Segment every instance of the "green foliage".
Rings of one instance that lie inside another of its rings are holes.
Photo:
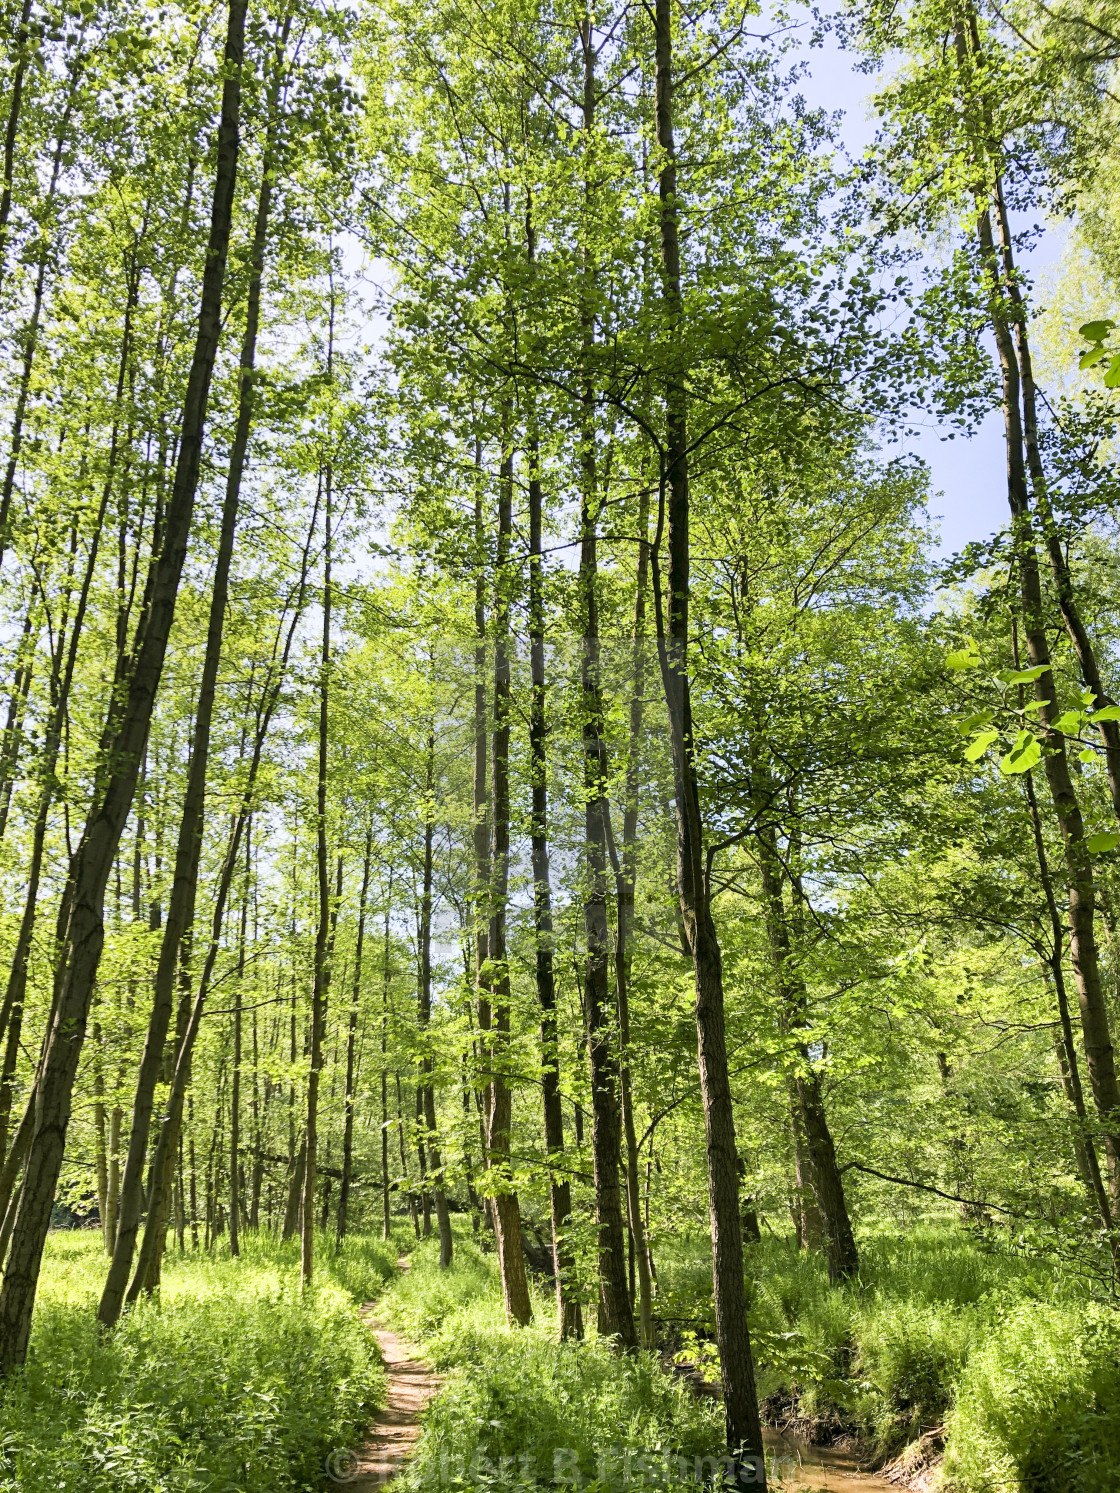
[[[629,1473],[632,1485],[656,1485],[665,1478],[666,1458],[684,1458],[671,1464],[672,1481],[692,1481],[696,1459],[720,1454],[722,1416],[667,1375],[653,1354],[619,1357],[601,1340],[555,1342],[553,1299],[538,1294],[534,1326],[525,1331],[506,1326],[495,1261],[460,1239],[451,1271],[440,1273],[434,1249],[425,1244],[412,1257],[412,1270],[393,1284],[384,1302],[395,1324],[421,1342],[434,1364],[449,1374],[444,1388],[425,1416],[425,1434],[406,1480],[417,1489],[436,1479],[446,1486],[551,1485],[576,1471],[597,1486],[613,1486]]]
[[[973,1406],[982,1399],[969,1388],[977,1374],[987,1375],[989,1411],[1015,1398],[1015,1377],[1004,1369],[1024,1341],[1024,1333],[997,1352],[1009,1312],[1046,1325],[1057,1336],[1092,1312],[1080,1281],[1064,1278],[1047,1264],[992,1242],[986,1245],[960,1227],[924,1225],[900,1235],[884,1232],[862,1239],[860,1279],[839,1289],[829,1284],[823,1259],[818,1254],[793,1250],[785,1240],[771,1240],[752,1248],[750,1322],[761,1391],[775,1413],[827,1430],[859,1433],[881,1459],[897,1453],[908,1440],[950,1418],[955,1459],[977,1469],[987,1464],[995,1431]],[[669,1255],[660,1273],[676,1310],[701,1317],[711,1304],[702,1287],[698,1239],[689,1250]],[[1028,1358],[1015,1369],[1033,1405],[1042,1404],[1051,1388],[1043,1363],[1036,1373]],[[1024,1448],[1033,1445],[1028,1411],[1014,1417],[1015,1432]],[[714,1358],[710,1342],[687,1343],[689,1359],[703,1363]],[[1042,1416],[1038,1435],[1050,1436]]]
[[[1008,1304],[984,1341],[977,1343],[959,1380],[950,1426],[946,1468],[953,1486],[963,1493],[1113,1493],[1120,1488],[1120,1324],[1112,1308],[1020,1302]]]
[[[326,1281],[302,1297],[293,1251],[254,1241],[240,1260],[192,1256],[166,1262],[160,1301],[139,1303],[106,1338],[93,1321],[105,1260],[95,1234],[54,1234],[46,1258],[29,1362],[12,1380],[0,1405],[0,1489],[31,1493],[267,1493],[320,1487],[323,1457],[331,1448],[350,1444],[382,1396],[384,1381],[373,1340],[356,1315],[353,1297],[336,1281]],[[337,1278],[371,1290],[391,1269],[382,1247],[348,1239],[337,1269]]]

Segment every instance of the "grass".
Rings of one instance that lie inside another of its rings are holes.
[[[52,1235],[45,1265],[29,1361],[0,1400],[0,1493],[285,1493],[322,1488],[325,1455],[355,1442],[385,1387],[375,1348],[353,1307],[374,1297],[404,1336],[421,1345],[447,1382],[426,1413],[423,1439],[405,1477],[406,1487],[486,1490],[578,1486],[589,1491],[693,1487],[723,1438],[720,1407],[697,1399],[651,1353],[619,1358],[602,1340],[556,1343],[552,1295],[536,1293],[534,1325],[523,1331],[506,1325],[495,1258],[459,1238],[452,1270],[439,1271],[435,1240],[416,1245],[409,1273],[396,1273],[397,1244],[351,1237],[338,1254],[321,1247],[317,1288],[300,1296],[297,1248],[250,1237],[239,1260],[220,1254],[169,1258],[160,1302],[140,1304],[107,1339],[92,1324],[106,1264],[95,1235]],[[885,1459],[925,1428],[944,1423],[948,1433],[944,1487],[958,1493],[1120,1493],[1120,1322],[1113,1304],[1092,1299],[1085,1283],[1015,1249],[982,1242],[957,1227],[926,1225],[900,1236],[874,1233],[861,1240],[861,1277],[843,1289],[830,1287],[822,1262],[774,1238],[751,1248],[750,1311],[761,1388],[771,1409],[826,1431],[856,1434]],[[677,1350],[711,1359],[708,1240],[698,1237],[660,1243],[658,1310]]]
[[[569,1485],[605,1488],[624,1483],[636,1488],[694,1483],[696,1460],[718,1454],[722,1437],[722,1412],[696,1400],[687,1389],[667,1376],[652,1353],[621,1358],[594,1336],[583,1342],[555,1342],[555,1310],[552,1295],[536,1294],[533,1326],[523,1330],[506,1326],[495,1258],[458,1239],[453,1269],[440,1273],[434,1241],[415,1250],[411,1271],[393,1281],[382,1303],[397,1329],[419,1345],[448,1380],[426,1413],[423,1437],[406,1479],[411,1487],[497,1488]]]
[[[336,1260],[330,1248],[321,1248],[319,1281],[307,1297],[300,1294],[297,1249],[249,1237],[238,1260],[227,1254],[168,1256],[160,1301],[138,1303],[110,1336],[97,1333],[93,1317],[107,1265],[97,1235],[81,1232],[52,1234],[44,1262],[28,1364],[12,1381],[0,1402],[0,1489],[5,1493],[264,1493],[322,1488],[325,1454],[353,1442],[383,1395],[384,1378],[375,1346],[355,1311],[355,1301],[376,1295],[395,1266],[396,1250],[365,1238],[347,1239]]]
[[[750,1248],[750,1314],[762,1393],[772,1412],[825,1435],[845,1432],[857,1436],[881,1463],[922,1432],[943,1424],[947,1428],[946,1486],[964,1493],[1120,1493],[1120,1323],[1113,1305],[1092,1301],[1086,1281],[1008,1246],[981,1239],[952,1224],[912,1228],[905,1236],[876,1233],[862,1239],[860,1280],[839,1289],[831,1287],[822,1261],[775,1238]],[[661,1310],[693,1332],[702,1357],[712,1307],[705,1239],[663,1246]]]

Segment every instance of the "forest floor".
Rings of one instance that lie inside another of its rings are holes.
[[[377,1345],[386,1377],[386,1390],[384,1402],[374,1417],[366,1440],[356,1449],[346,1465],[346,1485],[355,1493],[374,1493],[403,1470],[421,1437],[423,1412],[443,1382],[422,1359],[418,1351],[381,1320],[377,1303],[371,1302],[362,1307],[361,1314]],[[400,1256],[397,1263],[402,1273],[411,1269],[409,1256]],[[335,1471],[336,1478],[342,1470],[340,1465]]]
[[[454,1266],[440,1272],[435,1241],[358,1235],[318,1245],[315,1291],[300,1292],[298,1246],[250,1236],[235,1259],[222,1239],[212,1251],[170,1252],[159,1299],[138,1304],[109,1336],[97,1333],[94,1316],[107,1262],[98,1235],[56,1232],[49,1241],[28,1363],[0,1395],[0,1493],[316,1493],[343,1485],[368,1493],[392,1476],[395,1493],[697,1493],[724,1434],[718,1397],[698,1395],[681,1369],[689,1362],[710,1382],[719,1377],[711,1342],[710,1258],[704,1237],[659,1239],[657,1315],[663,1353],[619,1356],[592,1332],[581,1342],[555,1340],[555,1300],[541,1281],[533,1286],[534,1322],[523,1330],[506,1324],[496,1259],[464,1230],[456,1237]],[[977,1237],[947,1222],[862,1236],[860,1279],[832,1288],[822,1263],[779,1238],[751,1248],[749,1312],[774,1485],[866,1493],[892,1486],[956,1493],[1120,1493],[1120,1330],[1116,1305],[1066,1261],[1028,1252],[1011,1236]],[[944,1440],[944,1465],[929,1467]]]
[[[1114,1305],[1099,1295],[1092,1279],[1058,1258],[1028,1252],[1010,1235],[977,1236],[945,1219],[865,1237],[860,1278],[842,1287],[830,1287],[822,1262],[777,1238],[751,1250],[751,1327],[765,1412],[771,1486],[862,1493],[902,1488],[930,1493],[1120,1493],[1120,1325]],[[535,1322],[525,1330],[506,1325],[495,1257],[460,1235],[452,1269],[440,1272],[433,1239],[414,1246],[411,1269],[390,1280],[378,1310],[445,1378],[423,1417],[423,1432],[399,1481],[403,1493],[449,1490],[623,1489],[627,1493],[683,1493],[697,1487],[697,1471],[721,1446],[723,1409],[712,1395],[697,1395],[690,1378],[718,1379],[711,1340],[710,1256],[699,1237],[660,1241],[656,1311],[665,1352],[619,1358],[591,1333],[583,1342],[556,1342],[552,1293],[534,1287]],[[666,1372],[687,1362],[699,1373]]]

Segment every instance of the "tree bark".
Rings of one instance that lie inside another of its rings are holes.
[[[103,910],[105,887],[133,798],[159,686],[192,520],[213,366],[221,328],[221,307],[239,149],[240,78],[243,53],[246,0],[230,0],[214,196],[195,347],[185,396],[173,490],[163,518],[161,547],[149,570],[143,617],[110,755],[101,768],[86,827],[74,857],[66,960],[37,1092],[36,1118],[23,1194],[10,1245],[7,1269],[0,1292],[0,1376],[25,1360],[38,1275],[66,1139],[73,1087],[104,939]]]
[[[329,460],[325,472],[325,500],[323,609],[319,696],[317,793],[316,798],[316,858],[318,897],[318,913],[314,959],[310,1046],[305,1128],[305,1168],[304,1172],[301,1243],[301,1277],[305,1288],[311,1285],[314,1266],[315,1200],[318,1135],[318,1102],[326,1012],[331,972],[332,923],[326,815],[329,760],[329,713],[330,637],[332,598],[331,561],[332,486],[333,474]],[[328,382],[331,376],[334,307],[332,286],[331,326],[332,340],[328,353]]]
[[[381,1146],[383,1238],[387,1242],[391,1236],[389,1164],[388,1061],[388,1044],[390,972],[390,912],[392,899],[393,871],[390,867],[383,922],[383,963],[382,1006],[380,1036],[381,1068]]]
[[[295,599],[286,629],[282,618],[273,646],[273,655],[255,714],[253,744],[241,800],[234,818],[226,853],[218,877],[211,923],[211,933],[195,1000],[186,1009],[182,1030],[178,1035],[171,1087],[151,1166],[146,1220],[140,1255],[126,1301],[134,1301],[145,1285],[149,1272],[157,1272],[167,1226],[171,1185],[185,1095],[190,1076],[192,1055],[219,948],[226,903],[239,857],[241,840],[253,806],[262,757],[272,717],[279,700],[296,631],[305,606],[311,545],[317,528],[319,503],[317,498],[303,551]]]
[[[631,1076],[629,991],[632,967],[637,861],[637,836],[639,813],[640,754],[644,707],[646,648],[645,604],[648,579],[649,491],[643,486],[638,510],[638,547],[633,628],[632,679],[621,858],[616,873],[617,922],[615,967],[620,1049],[620,1093],[625,1150],[627,1208],[637,1274],[639,1345],[648,1349],[654,1347],[651,1258],[642,1210],[638,1151]]]
[[[448,1269],[452,1263],[453,1245],[450,1216],[443,1176],[443,1167],[437,1131],[433,1077],[434,1065],[430,1047],[431,995],[431,946],[433,890],[433,871],[435,731],[434,726],[429,729],[426,754],[425,808],[420,931],[420,969],[418,1015],[423,1049],[421,1068],[422,1079],[422,1106],[427,1138],[427,1155],[440,1241],[440,1269]]]
[[[13,197],[13,183],[16,147],[21,114],[24,83],[30,55],[29,42],[29,23],[32,0],[24,0],[14,38],[12,84],[5,127],[2,165],[3,177],[0,186],[0,287],[2,287],[7,267],[8,227]]]
[[[975,187],[977,243],[1000,370],[1005,437],[1007,491],[1019,585],[1018,607],[1031,667],[1043,670],[1034,683],[1044,745],[1043,766],[1052,806],[1061,831],[1067,873],[1069,940],[1091,1091],[1102,1124],[1111,1214],[1115,1217],[1120,1207],[1120,1098],[1109,1021],[1102,987],[1095,924],[1096,887],[1091,856],[1087,849],[1084,822],[1071,775],[1065,737],[1054,725],[1061,712],[1051,660],[1032,509],[1025,462],[1021,374],[1012,328],[1018,314],[1008,296],[992,231],[991,208],[996,182],[988,161],[982,128],[976,126],[972,146],[979,179]],[[966,85],[974,60],[969,32],[962,17],[955,24],[956,56]]]
[[[805,985],[794,963],[783,893],[782,872],[772,827],[762,825],[758,837],[767,926],[785,1033],[794,1039],[790,1079],[797,1106],[799,1124],[794,1134],[804,1138],[810,1162],[808,1179],[817,1203],[831,1282],[835,1284],[856,1277],[860,1265],[848,1212],[842,1179],[820,1089],[820,1083],[802,1034],[807,1022]]]
[[[273,186],[270,142],[266,144],[252,246],[246,320],[240,355],[237,420],[230,454],[203,663],[170,894],[153,985],[153,999],[134,1099],[128,1150],[126,1154],[113,1256],[98,1310],[98,1321],[109,1328],[119,1319],[135,1251],[143,1197],[143,1173],[148,1150],[156,1087],[160,1078],[180,974],[181,959],[193,925],[205,819],[206,786],[214,708],[229,595],[229,583],[240,504],[240,496],[255,403],[254,373],[264,261]],[[274,112],[278,81],[274,81],[270,112]]]
[[[372,852],[372,823],[367,830],[363,863],[363,872],[359,902],[352,992],[347,1028],[343,1150],[337,1215],[336,1238],[340,1242],[347,1232],[349,1199],[353,1166],[353,1136],[355,1101],[355,1066],[365,928],[366,905],[368,897]]]
[[[711,912],[703,843],[703,823],[694,753],[688,661],[690,569],[688,404],[679,339],[683,314],[678,213],[679,207],[673,116],[672,0],[656,0],[654,19],[656,65],[655,102],[658,142],[663,156],[659,177],[662,302],[669,334],[664,382],[666,426],[656,539],[650,552],[660,666],[670,731],[674,775],[678,888],[683,922],[693,961],[700,1084],[704,1118],[713,1260],[713,1287],[716,1333],[723,1379],[726,1446],[743,1483],[765,1487],[765,1467],[752,1352],[747,1322],[733,1105],[727,1059],[721,951]],[[668,619],[662,597],[659,550],[667,518],[669,555]]]
[[[529,616],[531,691],[529,719],[531,790],[531,851],[534,888],[535,974],[541,1017],[542,1092],[545,1138],[549,1161],[549,1189],[558,1332],[561,1338],[582,1336],[582,1315],[579,1301],[569,1291],[574,1261],[564,1236],[571,1213],[571,1186],[563,1171],[564,1139],[559,1076],[559,1052],[553,953],[553,923],[548,841],[546,678],[542,537],[542,487],[539,464],[539,441],[535,428],[529,438]],[[526,216],[530,263],[534,258],[534,235],[530,211]]]
[[[510,612],[510,580],[509,553],[512,531],[513,454],[507,444],[502,457],[499,491],[495,573],[494,680],[494,723],[492,747],[491,805],[493,849],[488,948],[491,1000],[489,1125],[487,1139],[495,1225],[505,1305],[510,1322],[526,1326],[533,1317],[524,1258],[519,1200],[511,1177],[510,1146],[512,1096],[508,1069],[511,1025],[510,980],[506,943],[506,916],[509,869],[509,760],[511,697],[509,648]],[[503,443],[508,443],[508,432],[503,428]]]
[[[619,1159],[622,1138],[619,1099],[618,1028],[609,990],[609,932],[607,916],[607,847],[606,758],[601,690],[597,590],[597,538],[595,457],[586,425],[583,438],[580,570],[582,731],[584,764],[586,887],[583,910],[586,947],[584,983],[592,1109],[592,1157],[598,1231],[598,1268],[600,1288],[599,1332],[618,1339],[622,1348],[635,1348],[637,1340],[626,1276],[626,1245],[622,1214]]]

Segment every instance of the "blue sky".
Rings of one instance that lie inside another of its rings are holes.
[[[908,441],[907,448],[924,458],[931,472],[930,514],[939,521],[941,554],[952,554],[971,541],[985,539],[1005,522],[1007,511],[1002,424],[998,413],[991,414],[973,435],[944,439],[934,417],[915,421],[920,433]],[[867,96],[876,85],[876,78],[854,71],[851,58],[829,35],[821,46],[804,52],[810,73],[800,87],[809,105],[845,113],[840,132],[848,153],[857,158],[875,133]],[[1048,234],[1030,264],[1037,271],[1055,251],[1055,238]]]

